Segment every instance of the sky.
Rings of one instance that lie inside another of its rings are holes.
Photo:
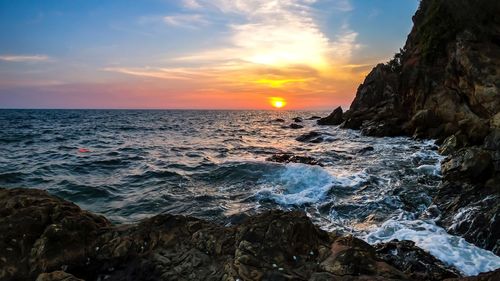
[[[32,0],[0,0],[0,108],[99,108],[220,109],[270,109],[278,104],[287,109],[324,110],[340,105],[347,109],[359,84],[363,82],[365,75],[378,63],[388,61],[403,45],[412,26],[411,18],[419,4],[418,0],[143,0]]]

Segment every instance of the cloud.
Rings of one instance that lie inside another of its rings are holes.
[[[184,7],[191,9],[198,9],[202,7],[200,3],[197,2],[199,1],[193,0],[183,0],[183,3]]]
[[[48,56],[44,55],[0,55],[0,61],[15,62],[43,62],[51,60]]]
[[[167,24],[173,26],[184,27],[193,28],[197,28],[201,26],[205,26],[209,24],[209,20],[208,22],[202,15],[196,14],[180,14],[176,15],[171,15],[163,17],[163,21]]]
[[[229,36],[225,46],[215,49],[204,50],[196,53],[175,58],[179,61],[194,61],[212,63],[219,61],[241,61],[264,65],[270,65],[278,67],[297,65],[305,65],[320,69],[328,68],[332,64],[339,64],[349,60],[353,51],[360,46],[356,43],[357,33],[349,29],[348,25],[344,24],[335,38],[328,38],[315,20],[316,12],[312,6],[317,1],[311,0],[198,0],[198,4],[207,9],[214,9],[220,13],[237,15],[240,20],[229,24]],[[348,0],[335,0],[335,7],[346,11],[352,8]]]

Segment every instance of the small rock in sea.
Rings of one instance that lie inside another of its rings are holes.
[[[302,142],[308,142],[319,143],[323,141],[323,138],[322,138],[320,133],[315,131],[311,131],[296,138],[297,141]]]
[[[322,118],[317,121],[318,125],[339,125],[344,121],[343,118],[343,111],[341,107],[339,106],[328,116],[324,118]]]
[[[301,156],[290,154],[276,154],[272,156],[267,158],[266,161],[276,162],[281,163],[299,163],[303,164],[314,165],[323,166],[323,164],[317,160],[311,157],[307,156]]]
[[[293,121],[297,123],[303,122],[303,119],[300,117],[295,117],[294,119],[293,117]]]
[[[292,123],[289,127],[292,129],[299,129],[303,128],[303,126],[295,123]]]
[[[309,118],[308,119],[308,120],[312,120],[321,119],[321,117],[319,116],[313,116]]]
[[[360,154],[364,154],[371,151],[374,151],[374,147],[370,146],[366,147],[365,147],[357,151],[359,152],[356,153]]]
[[[276,119],[274,119],[273,122],[276,122],[283,123],[286,121],[284,119],[278,118]]]

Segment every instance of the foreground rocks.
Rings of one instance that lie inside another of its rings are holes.
[[[225,227],[194,218],[169,215],[159,215],[131,225],[113,225],[103,217],[82,210],[77,206],[40,190],[22,189],[0,189],[0,280],[74,281],[79,280],[436,280],[458,277],[455,271],[446,267],[427,253],[417,248],[410,242],[392,242],[373,247],[362,241],[350,236],[342,236],[320,230],[303,213],[274,211],[251,217],[234,227]],[[491,273],[495,278],[499,273]]]
[[[434,138],[441,145],[439,152],[448,157],[442,163],[443,181],[433,202],[441,211],[438,223],[454,234],[463,236],[466,240],[500,255],[500,41],[500,1],[488,0],[473,1],[469,0],[423,0],[413,19],[414,25],[403,49],[388,63],[377,65],[368,75],[358,89],[356,96],[349,109],[343,116],[343,127],[361,130],[363,134],[375,136],[393,136],[406,135],[418,138]]]

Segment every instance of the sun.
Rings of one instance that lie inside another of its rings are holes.
[[[286,101],[283,98],[279,97],[272,97],[268,100],[270,100],[271,105],[275,108],[279,109],[284,107],[286,105]]]

